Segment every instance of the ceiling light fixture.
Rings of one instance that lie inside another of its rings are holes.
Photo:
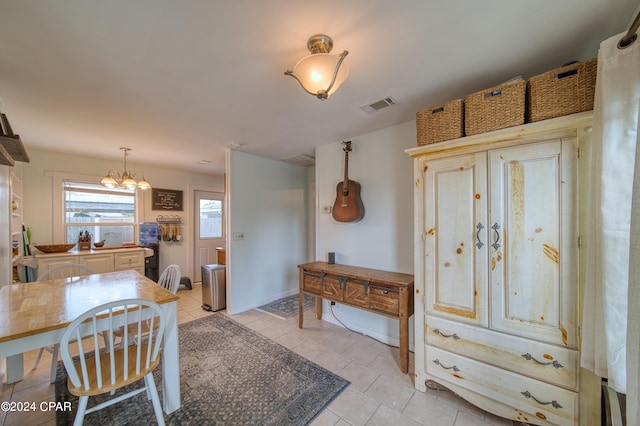
[[[293,77],[302,87],[305,91],[321,100],[325,100],[334,93],[347,78],[349,73],[348,66],[342,63],[349,52],[345,50],[342,54],[334,55],[330,54],[333,47],[333,43],[332,38],[324,34],[317,34],[312,36],[308,39],[307,46],[311,54],[298,61],[292,70],[288,70],[283,74]]]
[[[119,147],[124,153],[124,170],[121,174],[114,169],[109,170],[106,176],[101,180],[101,184],[106,187],[111,188],[121,187],[129,190],[140,189],[144,190],[152,187],[149,182],[145,180],[144,175],[140,181],[136,181],[134,178],[136,174],[132,173],[127,170],[127,166],[126,157],[131,149],[126,147]]]

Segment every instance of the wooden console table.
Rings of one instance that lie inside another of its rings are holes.
[[[400,360],[400,368],[403,373],[408,373],[409,357],[409,318],[414,312],[414,275],[336,264],[329,264],[325,262],[312,262],[299,265],[299,328],[303,328],[303,307],[305,294],[316,297],[316,319],[322,319],[322,298],[339,303],[358,308],[399,320]]]

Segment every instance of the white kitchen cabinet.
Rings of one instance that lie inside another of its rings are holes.
[[[96,273],[103,273],[110,272],[114,271],[114,254],[110,253],[99,253],[101,254],[79,255],[78,258],[78,263],[89,267]]]
[[[143,275],[145,267],[144,252],[143,250],[138,250],[136,251],[116,252],[114,255],[114,270],[118,271],[121,270],[136,270]]]
[[[146,254],[152,255],[153,251],[143,248],[133,248],[119,249],[94,250],[78,250],[62,253],[45,254],[41,253],[35,255],[38,267],[38,274],[53,267],[61,265],[79,263],[90,267],[97,273],[102,273],[126,270],[135,270],[144,276],[145,272],[145,258]]]
[[[599,379],[579,367],[580,287],[579,278],[579,147],[590,142],[591,112],[574,115],[406,150],[415,163],[415,387],[425,392],[428,379],[448,388],[470,402],[494,414],[530,424],[599,425]]]
[[[38,276],[48,270],[59,266],[77,264],[77,256],[56,256],[44,258],[38,258],[38,255],[36,255],[38,262]]]

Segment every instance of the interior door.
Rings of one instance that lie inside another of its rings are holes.
[[[223,206],[224,198],[224,193],[198,190],[194,192],[194,250],[195,282],[202,282],[201,266],[211,264],[217,263],[217,253],[216,248],[220,247],[225,248],[226,244],[224,233],[224,210]]]

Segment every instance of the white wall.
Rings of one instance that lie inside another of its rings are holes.
[[[308,225],[307,168],[301,167],[236,151],[230,151],[227,160],[228,217],[227,248],[227,309],[229,313],[236,314],[298,292],[298,272],[297,265],[307,260],[307,229]],[[238,232],[245,237],[241,240],[237,239]]]
[[[353,151],[349,155],[349,178],[361,183],[361,195],[365,209],[365,216],[360,222],[344,223],[335,221],[330,214],[323,212],[323,207],[332,206],[336,198],[336,185],[344,179],[344,153],[340,141],[316,149],[317,224],[316,239],[316,260],[327,261],[327,252],[336,252],[336,263],[413,274],[414,241],[413,236],[413,163],[411,158],[404,153],[404,149],[416,146],[415,120],[371,133],[351,138]],[[398,321],[350,307],[337,304],[332,308],[337,317],[350,328],[392,344],[398,344]],[[323,308],[323,319],[337,324],[326,301]],[[413,342],[413,330],[409,331]]]
[[[44,174],[51,171],[64,173],[96,176],[101,178],[112,168],[122,170],[123,160],[107,160],[69,155],[27,148],[31,161],[23,164],[23,218],[25,225],[32,229],[32,242],[42,244],[61,243],[61,241],[53,241],[53,227],[58,225],[52,222],[52,178]],[[192,279],[193,263],[189,255],[189,245],[193,244],[192,233],[192,199],[187,186],[207,187],[214,191],[224,192],[224,177],[193,173],[181,170],[135,164],[128,160],[127,166],[130,171],[142,173],[154,187],[178,190],[183,190],[184,211],[170,212],[181,216],[184,224],[183,231],[183,241],[178,243],[168,242],[160,242],[160,265],[162,269],[172,263],[180,265],[183,276],[188,276]],[[152,210],[150,191],[141,191],[144,195],[144,206],[143,221],[156,221],[157,216],[166,212]]]

